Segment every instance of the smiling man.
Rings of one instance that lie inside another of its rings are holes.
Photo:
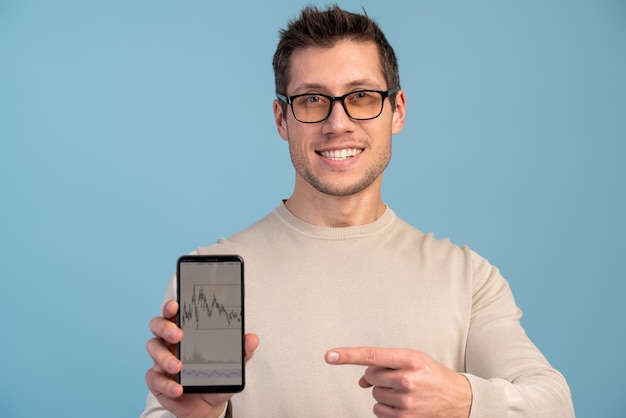
[[[196,252],[202,254],[240,254],[246,261],[246,325],[255,334],[247,334],[245,343],[248,362],[246,390],[236,395],[185,395],[174,377],[181,367],[173,349],[183,336],[175,321],[177,310],[175,280],[167,288],[162,315],[151,320],[150,327],[155,336],[146,345],[155,365],[145,375],[150,392],[144,417],[444,417],[570,417],[574,415],[569,389],[562,375],[554,369],[527,337],[519,322],[521,316],[505,279],[488,262],[466,247],[459,247],[418,230],[399,219],[381,198],[382,177],[391,157],[392,137],[404,128],[406,97],[400,86],[396,56],[379,27],[367,16],[349,13],[333,6],[324,11],[309,7],[283,31],[274,57],[277,99],[272,103],[278,134],[288,143],[295,174],[294,193],[258,223],[243,231]]]
[[[403,128],[406,107],[404,92],[396,85],[389,86],[381,70],[378,46],[372,41],[346,39],[337,41],[333,47],[310,46],[294,50],[290,58],[289,80],[284,90],[292,96],[278,95],[280,101],[274,102],[274,114],[279,133],[289,144],[291,159],[296,171],[296,183],[293,195],[285,203],[288,209],[301,219],[316,225],[340,227],[374,222],[386,208],[381,198],[382,175],[390,160],[392,136]],[[392,106],[389,96],[392,91],[394,96]]]

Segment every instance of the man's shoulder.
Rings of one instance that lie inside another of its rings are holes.
[[[418,248],[422,251],[432,253],[439,253],[445,256],[455,255],[464,257],[468,256],[472,252],[467,245],[461,245],[454,243],[449,237],[437,237],[434,231],[425,232],[417,227],[396,215],[396,227],[400,234],[413,243],[413,246]]]
[[[239,249],[239,247],[247,245],[253,245],[263,239],[275,229],[277,221],[276,210],[272,211],[251,225],[236,233],[227,238],[221,237],[214,243],[210,245],[197,248],[198,254],[227,254]]]

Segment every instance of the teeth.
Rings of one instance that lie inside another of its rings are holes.
[[[352,149],[348,149],[334,150],[324,151],[320,153],[323,157],[336,160],[341,160],[353,157],[358,154],[363,150],[354,148]]]

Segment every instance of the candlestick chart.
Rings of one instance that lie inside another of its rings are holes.
[[[192,326],[199,330],[202,329],[209,330],[214,329],[241,328],[242,315],[239,297],[240,297],[240,286],[236,285],[194,285],[192,289],[191,297],[190,301],[183,301],[181,308],[181,327],[183,330],[188,327]]]

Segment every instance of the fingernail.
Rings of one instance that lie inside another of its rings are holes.
[[[174,371],[178,361],[173,359],[167,363],[167,368],[169,372],[173,372]]]
[[[167,332],[166,336],[168,339],[172,339],[176,337],[178,333],[178,329],[174,328],[168,331]]]
[[[171,385],[170,390],[170,394],[173,395],[177,395],[179,391],[177,385]]]
[[[339,359],[339,353],[332,351],[328,353],[327,352],[326,361],[330,363],[334,363],[338,361]]]

